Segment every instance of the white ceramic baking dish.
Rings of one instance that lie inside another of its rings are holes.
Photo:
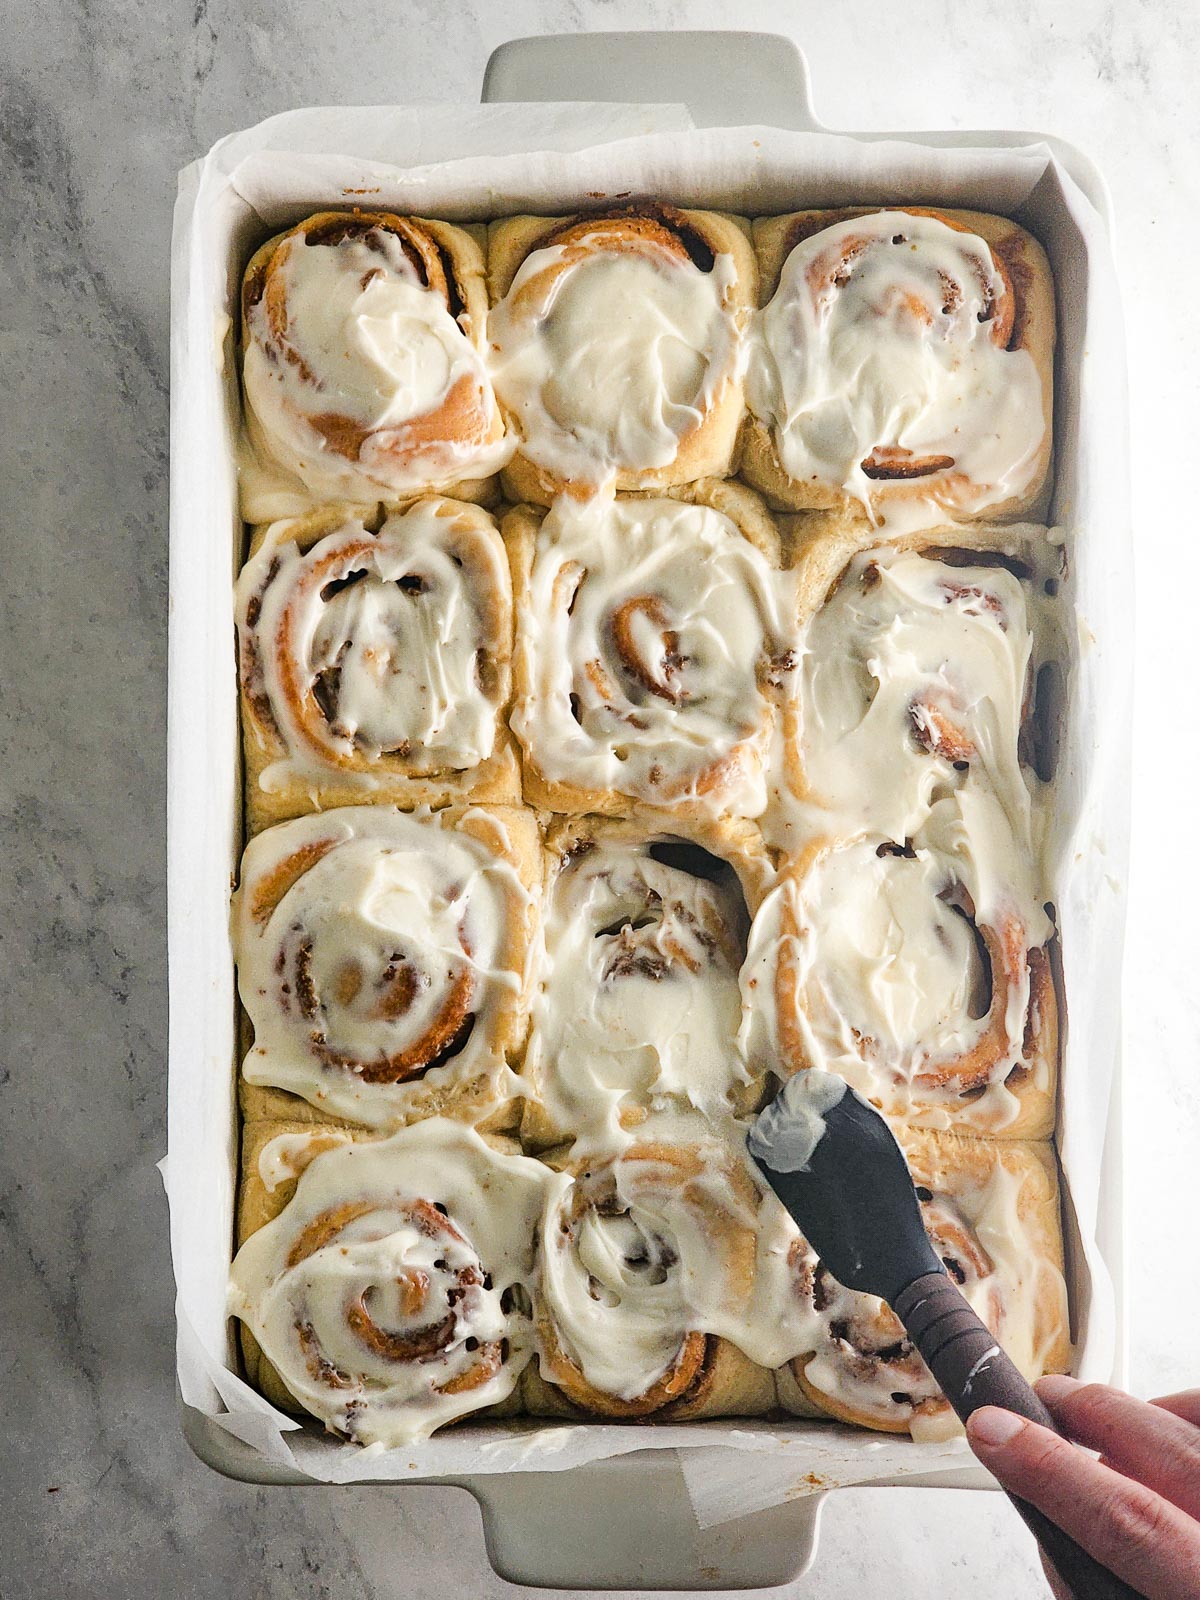
[[[237,1143],[234,1085],[234,985],[226,922],[228,895],[240,845],[238,754],[230,583],[241,550],[231,449],[237,399],[229,337],[242,263],[264,231],[255,218],[225,218],[223,253],[214,253],[189,225],[206,179],[200,166],[182,174],[173,266],[173,381],[169,729],[170,1167],[173,1250],[179,1287],[182,1426],[196,1453],[221,1473],[259,1483],[312,1484],[265,1419],[223,1417],[221,1367],[235,1368],[223,1311],[224,1276],[231,1250]],[[1090,729],[1083,758],[1060,799],[1076,820],[1101,818],[1100,863],[1082,885],[1073,943],[1088,974],[1086,1007],[1069,987],[1071,1029],[1090,1065],[1073,1064],[1072,1114],[1089,1123],[1087,1250],[1068,1207],[1069,1274],[1078,1335],[1108,1376],[1122,1369],[1118,1001],[1126,820],[1121,795],[1127,764],[1128,609],[1094,597],[1127,594],[1129,559],[1121,330],[1111,300],[1097,308],[1095,240],[1088,255],[1053,183],[1040,184],[1016,215],[1036,231],[1052,253],[1063,333],[1058,371],[1056,519],[1073,524],[1085,503],[1104,504],[1110,534],[1090,555],[1081,537],[1076,567],[1091,598],[1071,709]],[[576,1587],[718,1589],[777,1585],[798,1576],[813,1557],[821,1493],[795,1496],[796,1446],[807,1438],[803,1423],[768,1428],[792,1449],[777,1492],[758,1492],[758,1511],[700,1529],[675,1449],[638,1449],[560,1471],[533,1438],[522,1470],[503,1472],[398,1471],[388,1481],[456,1484],[478,1498],[492,1566],[514,1581]],[[699,128],[745,126],[816,131],[803,58],[790,41],[766,34],[584,34],[515,41],[494,52],[483,83],[484,101],[659,101],[665,84]],[[1109,226],[1104,182],[1084,155],[1060,141],[1026,132],[845,135],[851,172],[857,148],[901,138],[909,150],[1015,150],[1041,142]],[[961,1458],[925,1471],[915,1455],[903,1471],[829,1468],[827,1452],[819,1480],[986,1488],[991,1480]],[[696,1444],[724,1456],[749,1430],[714,1422],[692,1430]],[[800,172],[787,203],[763,207],[748,194],[740,209],[752,213],[832,199],[809,191]],[[287,200],[297,217],[329,199],[324,189]],[[725,188],[706,197],[702,177],[689,202],[729,203]],[[495,193],[475,214],[503,213],[505,198]],[[1096,1290],[1107,1269],[1116,1298]],[[938,202],[932,179],[918,198]],[[995,210],[1010,210],[999,183]],[[762,1455],[744,1460],[761,1474]]]

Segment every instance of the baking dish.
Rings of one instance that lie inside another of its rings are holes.
[[[623,149],[617,162],[669,197],[760,212],[853,198],[882,199],[886,172],[906,199],[953,200],[932,152],[991,153],[969,180],[976,203],[1025,220],[1050,248],[1060,301],[1057,518],[1073,528],[1073,584],[1084,615],[1069,716],[1081,737],[1062,784],[1063,845],[1074,886],[1060,911],[1068,969],[1070,1006],[1067,1139],[1082,1146],[1068,1231],[1071,1284],[1086,1371],[1106,1378],[1120,1371],[1120,1199],[1116,1051],[1125,826],[1122,798],[1126,768],[1128,533],[1121,334],[1103,242],[1108,207],[1101,179],[1080,152],[1032,134],[947,134],[845,136],[821,144],[821,160],[760,174],[757,151],[770,151],[769,129],[815,131],[802,57],[788,41],[762,35],[640,34],[575,36],[512,42],[494,54],[484,80],[484,100],[623,99],[654,101],[664,82],[684,100],[697,128],[752,121],[755,131],[676,141],[689,192],[681,195],[659,146]],[[261,152],[232,195],[208,162],[182,175],[174,254],[169,803],[169,931],[171,974],[170,1195],[179,1302],[183,1427],[196,1452],[220,1471],[258,1483],[314,1483],[260,1403],[257,1409],[220,1374],[232,1361],[224,1330],[223,1293],[231,1236],[237,1134],[232,1079],[234,999],[225,913],[239,846],[236,702],[229,588],[240,550],[231,442],[237,399],[229,333],[242,262],[271,224],[371,190],[359,160],[339,157],[375,116],[371,155],[388,156],[389,113],[295,113],[259,148],[305,151],[307,178],[272,184],[281,162]],[[524,1430],[503,1458],[490,1443],[460,1439],[382,1474],[365,1461],[351,1479],[459,1484],[480,1500],[492,1565],[515,1581],[603,1587],[735,1588],[779,1584],[799,1574],[813,1554],[821,1490],[847,1481],[982,1486],[990,1481],[959,1452],[923,1453],[913,1445],[861,1447],[835,1429],[732,1422],[642,1432],[600,1427]],[[487,184],[465,162],[424,176],[408,207],[470,218],[522,208],[530,194]],[[395,117],[408,135],[421,124],[420,163],[461,150],[430,111]],[[553,125],[571,148],[572,111],[557,106]],[[1032,143],[1049,145],[1055,165],[1025,157]],[[1100,218],[1090,238],[1078,226],[1081,205]],[[581,193],[589,190],[583,151],[572,164]],[[673,125],[667,114],[644,119],[653,128]]]

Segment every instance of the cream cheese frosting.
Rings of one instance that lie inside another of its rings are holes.
[[[474,836],[440,826],[436,818],[382,807],[350,807],[289,822],[260,834],[247,847],[233,916],[241,998],[254,1025],[255,1041],[242,1066],[246,1081],[287,1089],[332,1114],[377,1127],[402,1120],[416,1079],[440,1086],[494,1066],[492,1013],[521,990],[525,973],[513,968],[512,928],[530,900],[512,865]]]
[[[843,832],[869,828],[900,843],[919,827],[938,798],[968,790],[990,793],[1006,820],[1014,858],[1036,854],[1029,773],[1022,768],[1020,739],[1036,664],[1035,635],[1041,620],[1037,594],[997,557],[966,566],[939,558],[939,552],[876,548],[855,556],[805,631],[801,666],[795,677],[800,797],[822,812],[819,826]]]
[[[973,1124],[1000,1131],[1021,1111],[1008,1079],[1017,1068],[1043,1091],[1050,1086],[1053,1002],[1044,947],[1054,933],[1043,884],[1041,822],[1034,801],[1043,784],[1022,758],[1044,628],[1042,575],[1051,557],[1045,534],[1026,529],[1011,541],[1020,558],[976,552],[876,548],[855,555],[806,629],[795,686],[791,780],[772,823],[791,850],[788,869],[756,916],[743,975],[743,1042],[792,1064],[826,1068],[895,1114],[949,1124],[968,1093]]]
[[[549,1199],[565,1190],[568,1180],[538,1162],[491,1148],[473,1130],[434,1118],[382,1140],[349,1143],[310,1159],[286,1208],[241,1245],[231,1271],[230,1310],[243,1319],[293,1395],[328,1427],[359,1444],[392,1447],[425,1437],[441,1424],[507,1397],[529,1357],[532,1344],[525,1289],[533,1272],[533,1239]],[[270,1169],[281,1159],[269,1143],[262,1154]],[[282,1160],[294,1154],[295,1136],[285,1135]]]
[[[751,340],[746,387],[749,409],[769,428],[779,459],[790,478],[836,487],[869,507],[889,487],[877,463],[920,474],[904,480],[902,488],[971,515],[1026,491],[1039,468],[1046,427],[1039,374],[1029,351],[997,343],[994,334],[1001,303],[1010,292],[985,241],[934,216],[887,211],[847,219],[804,240],[787,256],[776,293],[757,318]]]
[[[570,246],[552,245],[532,252],[522,264],[505,298],[493,309],[489,323],[490,366],[497,393],[521,434],[521,451],[539,467],[572,484],[603,485],[622,471],[643,471],[670,466],[682,440],[700,426],[724,385],[740,380],[744,361],[742,317],[730,300],[735,271],[731,256],[718,254],[710,271],[663,251],[620,250],[598,235]]]
[[[843,1100],[847,1086],[844,1079],[820,1069],[810,1069],[792,1074],[784,1083],[773,1100],[758,1114],[747,1135],[747,1149],[755,1161],[777,1173],[806,1172],[827,1130],[826,1116]]]
[[[770,677],[781,672],[787,581],[721,512],[671,499],[596,499],[582,505],[563,496],[542,523],[527,589],[519,608],[517,648],[523,658],[526,689],[514,705],[510,724],[544,778],[595,790],[613,790],[656,805],[690,804],[711,816],[730,811],[753,817],[763,810],[767,796],[764,763],[773,720]]]
[[[563,858],[547,892],[540,976],[535,987],[526,1070],[553,1125],[590,1149],[618,1139],[623,1120],[670,1104],[728,1112],[731,1097],[752,1079],[737,1040],[741,1014],[738,974],[745,951],[748,916],[735,874],[727,866],[722,877],[701,877],[656,855],[655,841],[602,835]]]
[[[776,1197],[759,1182],[729,1127],[686,1117],[654,1120],[619,1152],[561,1173],[528,1158],[495,1150],[462,1125],[432,1118],[386,1139],[329,1146],[329,1130],[284,1135],[264,1146],[259,1163],[270,1186],[301,1170],[295,1195],[279,1215],[244,1243],[234,1263],[229,1300],[297,1399],[331,1428],[360,1443],[388,1447],[425,1436],[447,1421],[506,1397],[536,1342],[545,1365],[551,1344],[595,1390],[633,1403],[669,1373],[690,1333],[722,1337],[764,1368],[802,1361],[805,1381],[834,1405],[926,1438],[942,1438],[956,1426],[932,1378],[878,1298],[846,1289],[822,1270]],[[1045,1179],[1021,1148],[985,1146],[962,1160],[949,1143],[935,1190],[919,1188],[926,1225],[955,1280],[1023,1372],[1040,1372],[1065,1335],[1065,1286],[1025,1208],[1027,1183],[1039,1188],[1031,1203],[1046,1209]],[[917,1148],[915,1171],[921,1184],[930,1161]],[[307,1157],[304,1142],[324,1147]]]
[[[396,234],[379,227],[365,236],[352,234],[334,243],[309,242],[301,232],[282,240],[271,268],[274,288],[248,311],[243,377],[248,427],[260,460],[246,462],[247,513],[254,521],[299,510],[285,480],[272,491],[272,465],[295,480],[297,489],[323,500],[365,501],[414,493],[493,472],[512,452],[503,438],[492,385],[481,354],[440,295],[424,284]],[[269,319],[277,303],[285,306],[285,343]]]
[[[376,534],[352,515],[305,551],[291,537],[303,524],[277,523],[241,573],[236,592],[244,684],[257,711],[261,702],[284,753],[264,769],[259,781],[269,791],[297,777],[315,782],[335,768],[339,778],[370,788],[381,772],[423,773],[468,770],[490,756],[495,745],[498,710],[507,697],[511,628],[511,585],[504,547],[485,511],[435,497],[388,516]]]
[[[835,1072],[888,1112],[948,1127],[967,1092],[973,1120],[1001,1131],[1021,1109],[1007,1081],[1018,1068],[1044,1088],[1050,1066],[1043,1058],[1041,1006],[1047,1002],[1045,968],[1030,961],[1054,930],[1045,910],[1034,899],[1023,904],[1010,883],[989,881],[970,854],[970,841],[987,830],[964,828],[954,800],[935,808],[926,836],[935,841],[939,824],[956,837],[956,848],[943,850],[917,836],[905,850],[876,835],[819,845],[770,892],[755,918],[742,974],[744,1047],[759,1056]]]
[[[777,1366],[806,1347],[807,1316],[794,1288],[798,1230],[778,1200],[756,1177],[731,1123],[728,1140],[714,1137],[713,1124],[689,1117],[653,1118],[619,1154],[578,1168],[571,1188],[551,1200],[541,1236],[539,1296],[555,1342],[595,1389],[633,1401],[669,1372],[686,1334],[697,1331],[726,1339],[763,1367]]]

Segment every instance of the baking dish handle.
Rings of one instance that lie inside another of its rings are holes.
[[[794,41],[781,35],[738,31],[556,33],[507,41],[492,52],[485,71],[480,99],[484,102],[616,102],[630,104],[684,103],[699,128],[768,124],[780,128],[809,131],[821,129],[812,110],[807,62]]]
[[[512,1582],[540,1587],[621,1590],[725,1590],[771,1588],[792,1582],[808,1568],[815,1552],[822,1495],[818,1492],[708,1529],[698,1528],[675,1450],[651,1450],[610,1458],[563,1472],[499,1474],[471,1479],[467,1485],[481,1506],[488,1557],[496,1573]]]

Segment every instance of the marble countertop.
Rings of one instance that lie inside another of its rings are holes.
[[[488,52],[510,35],[594,28],[723,26],[734,18],[718,0],[518,0],[503,9],[468,0],[453,16],[430,0],[207,0],[167,7],[142,0],[21,7],[7,0],[0,79],[0,365],[4,375],[0,459],[9,599],[0,636],[5,1007],[2,1275],[8,1428],[1,1466],[0,1592],[9,1600],[56,1595],[118,1600],[318,1596],[497,1596],[514,1591],[487,1569],[476,1508],[465,1494],[434,1488],[295,1493],[248,1488],[216,1477],[191,1456],[178,1432],[173,1387],[173,1321],[163,1193],[153,1165],[165,1143],[164,756],[168,390],[168,249],[176,171],[227,132],[294,105],[476,98]],[[1200,107],[1193,76],[1200,31],[1192,0],[1069,0],[1037,8],[1006,0],[984,9],[915,0],[899,14],[861,0],[822,9],[783,0],[744,0],[737,25],[792,33],[809,56],[818,115],[833,127],[1035,127],[1065,136],[1094,155],[1112,184],[1130,344],[1137,574],[1134,835],[1127,970],[1127,1144],[1132,1388],[1145,1395],[1200,1382],[1193,1330],[1200,1319],[1200,1278],[1184,1264],[1179,1204],[1197,1193],[1200,859],[1188,853],[1196,806],[1194,622],[1183,605],[1200,583],[1200,543],[1183,514],[1177,467],[1195,459],[1200,342],[1191,251],[1200,245]],[[857,1489],[827,1500],[818,1570],[796,1593],[915,1600],[1037,1593],[1031,1544],[1000,1496]]]

